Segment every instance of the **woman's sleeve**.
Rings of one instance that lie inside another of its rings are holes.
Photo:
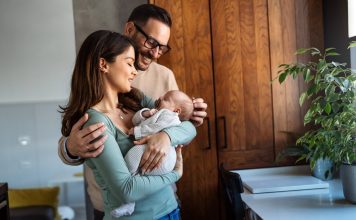
[[[189,121],[183,121],[180,125],[163,129],[164,132],[169,136],[171,141],[171,145],[174,146],[181,144],[186,144],[192,141],[195,137],[197,133],[196,131],[196,127]],[[154,108],[154,101],[151,97],[144,96],[143,101],[142,99],[141,105],[146,108]]]
[[[170,173],[158,176],[138,176],[140,175],[131,176],[119,147],[115,139],[112,125],[108,124],[108,119],[103,116],[98,118],[96,117],[90,116],[90,121],[86,122],[86,126],[99,122],[103,122],[107,127],[106,133],[108,137],[104,144],[104,151],[97,157],[88,159],[95,167],[101,178],[110,189],[110,192],[114,194],[115,197],[127,203],[128,202],[139,200],[149,195],[158,191],[164,187],[173,183],[179,179],[179,174],[175,171],[170,172]]]

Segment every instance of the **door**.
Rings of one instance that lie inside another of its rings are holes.
[[[270,61],[269,46],[268,13],[267,0],[212,0],[211,3],[213,48],[216,104],[217,128],[217,140],[219,163],[223,163],[227,169],[270,166],[273,162],[274,156],[273,119]]]
[[[182,203],[182,219],[209,219],[214,220],[218,219],[219,210],[218,205],[218,178],[217,159],[215,135],[215,114],[214,91],[211,39],[209,0],[156,0],[151,2],[166,9],[170,12],[173,23],[171,30],[171,37],[169,43],[172,49],[168,54],[159,59],[159,63],[169,67],[174,72],[180,89],[191,96],[198,97],[202,97],[209,106],[207,110],[208,116],[203,125],[198,128],[198,135],[191,144],[183,149],[184,165],[184,173],[182,178],[178,183],[178,196]]]

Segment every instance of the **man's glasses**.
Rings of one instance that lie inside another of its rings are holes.
[[[158,41],[151,37],[146,34],[142,29],[142,28],[135,23],[134,24],[135,27],[146,39],[144,43],[144,46],[149,49],[153,49],[159,47],[159,54],[162,55],[168,52],[171,48],[170,49],[169,45],[163,45],[158,42]]]

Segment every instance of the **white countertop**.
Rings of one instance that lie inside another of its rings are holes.
[[[339,179],[324,182],[329,183],[329,188],[319,189],[313,189],[294,191],[280,192],[253,194],[247,190],[242,194],[242,199],[247,206],[253,210],[260,217],[265,220],[330,220],[351,220],[356,219],[356,206],[346,201],[343,195],[341,183]],[[259,169],[237,170],[243,180],[247,176],[260,176],[262,177],[278,175],[279,172],[282,176],[288,173],[288,175],[294,174],[298,176],[310,176],[310,171],[308,166],[296,166],[292,167],[267,168]]]

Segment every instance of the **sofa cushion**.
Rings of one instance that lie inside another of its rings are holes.
[[[9,189],[8,194],[9,192],[9,206],[11,210],[10,212],[10,216],[12,211],[14,208],[18,208],[42,206],[52,207],[58,218],[57,210],[59,191],[59,187],[44,187],[42,188],[38,188],[16,189]]]

